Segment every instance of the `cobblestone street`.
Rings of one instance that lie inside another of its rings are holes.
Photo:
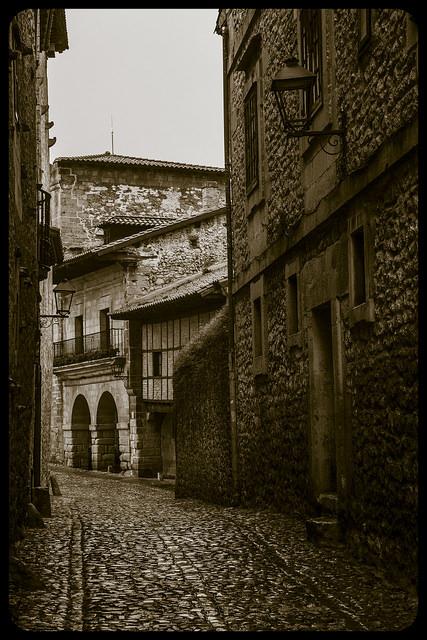
[[[417,607],[415,595],[387,582],[373,569],[352,561],[343,550],[319,549],[306,542],[304,522],[275,512],[221,507],[187,499],[175,500],[172,484],[114,476],[106,473],[86,472],[53,468],[62,496],[52,496],[52,517],[45,519],[46,529],[30,529],[18,548],[18,556],[39,573],[42,588],[29,590],[12,583],[10,591],[11,616],[17,626],[25,630],[131,631],[376,630],[398,630],[408,627],[415,619]]]

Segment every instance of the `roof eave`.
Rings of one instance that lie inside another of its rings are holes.
[[[199,309],[213,309],[222,306],[225,301],[225,296],[221,295],[214,297],[205,297],[198,292],[193,293],[171,300],[164,300],[152,304],[148,304],[138,308],[120,312],[112,312],[109,314],[113,319],[130,320],[147,320],[145,321],[156,320],[169,316],[178,316],[185,312],[190,312]]]

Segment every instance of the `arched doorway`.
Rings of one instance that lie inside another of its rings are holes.
[[[85,469],[91,469],[91,438],[89,428],[91,418],[88,403],[83,395],[78,395],[75,400],[72,411],[71,426],[71,439],[72,443],[71,462],[70,466]]]
[[[99,401],[97,412],[97,418],[96,422],[97,426],[97,441],[98,443],[96,459],[96,468],[99,470],[107,470],[109,466],[117,473],[120,469],[120,454],[117,424],[118,418],[116,404],[112,395],[106,391],[102,395]]]

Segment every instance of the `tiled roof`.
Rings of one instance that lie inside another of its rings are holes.
[[[71,258],[66,259],[62,264],[71,264],[81,259],[82,257],[92,255],[100,255],[107,253],[111,250],[121,246],[126,247],[137,241],[158,231],[167,231],[169,227],[173,228],[177,225],[186,224],[192,224],[199,219],[208,215],[214,215],[218,213],[226,213],[224,208],[200,213],[199,215],[172,221],[169,219],[165,222],[149,229],[121,238],[106,244],[98,245],[90,249],[86,250]]]
[[[128,165],[144,166],[148,167],[165,168],[214,172],[225,172],[225,168],[190,164],[169,161],[165,161],[117,155],[107,152],[102,154],[68,157],[62,157],[56,158],[54,162],[85,162]]]
[[[133,312],[151,309],[160,305],[180,300],[192,295],[199,294],[205,289],[214,284],[225,280],[227,276],[227,264],[226,262],[211,266],[208,271],[191,275],[179,281],[176,281],[160,289],[157,289],[142,297],[136,302],[115,311],[111,315],[116,318]]]
[[[146,234],[164,227],[168,227],[171,223],[169,220],[167,223],[161,224],[155,227],[145,231],[140,231],[134,234],[116,240],[106,244],[98,245],[90,249],[86,250],[71,258],[64,260],[64,263],[72,263],[84,256],[95,255],[102,253],[107,253],[111,249],[119,247],[123,244],[128,245],[142,237]]]
[[[160,217],[144,215],[113,215],[115,216],[110,216],[104,219],[98,226],[101,227],[118,224],[122,225],[147,226],[159,226],[159,223],[171,223],[177,220],[175,217]]]

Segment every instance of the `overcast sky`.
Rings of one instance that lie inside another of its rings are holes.
[[[111,150],[111,116],[113,120],[115,154],[214,166],[224,166],[222,83],[222,38],[214,32],[218,9],[66,9],[69,49],[48,61],[50,119],[55,123],[49,134],[56,136],[57,142],[50,150],[50,162],[57,157],[96,154]]]

